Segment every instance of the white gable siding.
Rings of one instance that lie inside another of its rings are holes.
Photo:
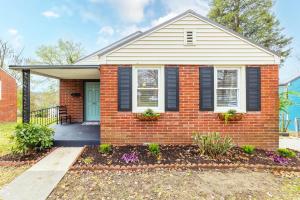
[[[97,59],[97,64],[213,64],[275,64],[278,62],[278,58],[270,53],[239,38],[192,15],[188,15],[166,26],[132,42],[98,58],[96,55],[89,59],[88,64],[95,64]],[[191,29],[196,31],[196,45],[192,46],[184,46],[184,30]]]
[[[86,58],[79,61],[74,64],[76,65],[90,65],[99,64],[99,59],[98,55],[93,55],[89,56]]]

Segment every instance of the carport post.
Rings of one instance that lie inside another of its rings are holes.
[[[22,70],[23,82],[23,93],[22,91],[23,98],[22,103],[23,107],[22,116],[22,122],[25,123],[29,123],[30,121],[30,70],[28,69],[24,69]]]

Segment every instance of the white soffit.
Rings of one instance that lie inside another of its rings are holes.
[[[90,69],[31,69],[31,73],[43,76],[60,79],[99,79],[99,71],[97,68],[93,69],[89,68]]]

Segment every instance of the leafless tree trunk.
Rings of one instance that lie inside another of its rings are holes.
[[[9,71],[9,72],[17,81],[18,85],[20,85],[22,80],[21,79],[21,73],[13,70],[9,70],[8,67],[9,63],[11,65],[23,65],[27,63],[29,61],[23,57],[22,56],[23,52],[23,48],[21,51],[17,51],[15,50],[11,47],[10,46],[8,42],[0,39],[0,68],[3,68]]]

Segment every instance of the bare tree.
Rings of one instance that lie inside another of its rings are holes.
[[[11,55],[13,51],[11,47],[9,45],[7,41],[4,41],[0,39],[0,68],[4,68],[6,66],[6,62],[9,58]]]
[[[0,39],[0,68],[2,68],[6,70],[17,80],[17,84],[20,85],[22,80],[21,73],[17,71],[8,69],[8,65],[25,65],[28,61],[28,59],[25,59],[23,56],[23,49],[19,51],[15,49],[14,49],[10,46],[8,41],[5,41]]]

